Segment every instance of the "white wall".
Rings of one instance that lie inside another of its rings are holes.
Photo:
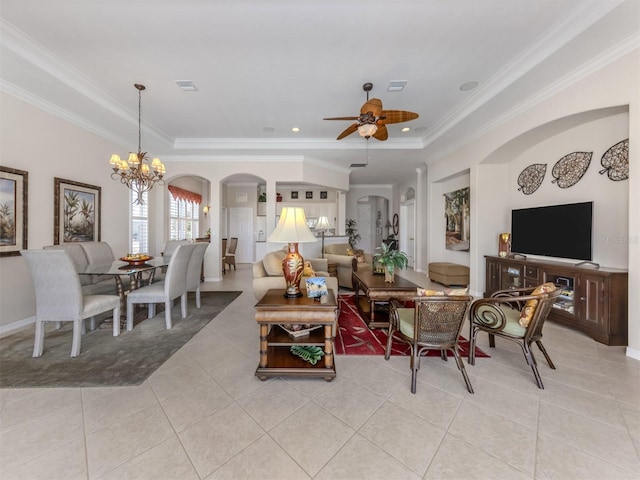
[[[0,165],[28,171],[28,249],[39,249],[53,243],[54,176],[101,187],[101,240],[109,242],[116,256],[127,254],[129,231],[129,190],[119,182],[110,178],[111,168],[108,161],[112,153],[126,154],[127,148],[116,145],[5,93],[0,94]],[[10,323],[30,319],[35,313],[35,302],[32,281],[25,262],[21,256],[0,258],[0,329]]]
[[[634,293],[640,291],[640,139],[640,50],[636,49],[595,70],[536,104],[534,98],[506,121],[490,129],[472,141],[428,164],[429,187],[431,191],[427,207],[430,224],[442,214],[442,204],[435,204],[434,184],[442,184],[448,179],[469,170],[470,174],[472,221],[472,245],[469,257],[472,290],[479,291],[484,288],[484,255],[497,251],[497,234],[509,226],[507,216],[514,203],[521,204],[518,195],[512,191],[514,175],[530,162],[540,163],[541,154],[552,164],[565,154],[581,149],[574,144],[579,141],[588,150],[594,149],[594,158],[585,184],[591,192],[596,203],[608,204],[605,197],[613,192],[615,199],[611,204],[619,207],[622,201],[619,197],[627,189],[627,208],[621,207],[621,213],[614,213],[604,227],[596,226],[596,240],[608,237],[609,228],[617,235],[624,235],[621,218],[628,212],[627,220],[628,230],[620,245],[612,247],[627,252],[629,276],[629,355],[640,358],[640,298]],[[601,178],[596,172],[600,157],[605,149],[624,138],[622,130],[627,130],[630,141],[629,163],[630,176],[627,186]],[[552,204],[560,197],[564,201],[586,195],[586,190],[578,184],[562,193],[547,177],[543,192],[551,196],[549,202],[541,193],[533,198],[537,204]],[[448,257],[443,242],[443,228],[436,230],[430,228],[429,242],[434,245],[429,251],[430,261]],[[620,252],[615,253],[600,240],[597,255],[616,265],[623,261]],[[606,115],[602,123],[590,124],[600,111],[618,113]],[[563,119],[576,119],[575,130],[562,127]],[[624,128],[624,117],[616,107],[628,109],[628,126]],[[511,166],[513,151],[518,152],[516,166]],[[531,143],[530,132],[536,132],[535,142]],[[477,249],[474,244],[486,249],[491,246],[490,251]],[[504,203],[503,209],[495,206]]]

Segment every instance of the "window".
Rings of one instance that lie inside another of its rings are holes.
[[[199,231],[199,210],[200,203],[188,201],[181,198],[176,198],[172,195],[169,195],[170,203],[169,209],[170,215],[170,240],[193,240],[198,237]]]
[[[143,197],[144,205],[138,205],[134,203],[137,199],[137,193],[131,190],[130,194],[131,208],[131,235],[129,249],[129,253],[149,253],[149,246],[148,225],[149,221],[148,208],[148,192],[143,192]]]

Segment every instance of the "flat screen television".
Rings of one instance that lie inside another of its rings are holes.
[[[511,251],[515,253],[536,255],[590,261],[592,260],[592,238],[593,202],[578,203],[519,209],[512,210],[511,237]]]

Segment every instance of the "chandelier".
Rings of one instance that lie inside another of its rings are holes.
[[[127,160],[122,160],[118,154],[113,154],[109,162],[113,168],[112,179],[118,179],[130,189],[137,193],[137,198],[133,204],[144,205],[143,195],[157,184],[164,185],[163,177],[166,171],[163,163],[157,158],[153,158],[150,164],[146,152],[142,152],[141,145],[141,93],[146,87],[140,84],[133,84],[138,91],[139,102],[138,103],[138,153],[130,152]]]

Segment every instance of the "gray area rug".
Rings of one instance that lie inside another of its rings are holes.
[[[72,323],[64,322],[62,330],[55,330],[52,323],[46,325],[43,356],[32,358],[35,327],[27,328],[0,340],[0,387],[94,387],[139,385],[238,296],[241,292],[201,292],[201,309],[196,309],[194,293],[189,295],[187,319],[180,318],[180,303],[177,299],[172,310],[173,327],[169,330],[165,329],[164,310],[159,304],[154,319],[146,319],[146,306],[136,313],[136,324],[131,332],[122,331],[120,337],[113,337],[111,328],[100,328],[83,335],[80,355],[74,359],[70,357],[72,337]]]

